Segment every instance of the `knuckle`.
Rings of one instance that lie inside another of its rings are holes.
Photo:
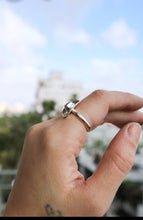
[[[137,148],[137,146],[132,140],[128,139],[128,142],[130,146],[130,150],[134,153],[136,152]]]
[[[41,131],[40,137],[42,141],[43,144],[42,147],[47,149],[52,148],[52,147],[54,144],[55,139],[55,135],[54,135],[56,132],[54,128],[54,126],[49,126],[47,127],[43,127]]]
[[[128,152],[128,154],[122,153],[118,153],[116,152],[112,157],[111,155],[111,159],[114,165],[117,170],[118,171],[125,176],[128,173],[132,166],[134,161],[134,156],[133,154]]]
[[[52,130],[51,127],[53,126],[48,126],[50,127],[43,127],[41,131],[41,136],[43,137],[40,137],[44,140],[49,141],[51,137]]]
[[[98,89],[99,90],[95,90],[93,93],[93,95],[97,96],[95,97],[103,98],[107,95],[107,91],[106,90]]]
[[[129,110],[131,109],[133,105],[131,101],[133,95],[131,93],[127,92],[125,92],[125,97],[126,95],[128,102],[127,100],[126,106],[126,110],[130,109]]]
[[[30,137],[34,135],[32,134],[35,134],[35,131],[39,128],[39,124],[36,124],[32,126],[27,130],[26,135],[26,137]]]
[[[129,92],[125,92],[125,94],[128,98],[129,97],[133,95]]]

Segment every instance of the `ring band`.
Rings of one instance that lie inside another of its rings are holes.
[[[71,101],[69,102],[65,105],[62,113],[63,113],[63,118],[65,118],[71,113],[72,113],[76,116],[84,123],[86,127],[88,132],[92,131],[91,130],[91,127],[87,120],[85,119],[83,115],[74,109],[75,107],[79,102],[78,100],[76,101]]]

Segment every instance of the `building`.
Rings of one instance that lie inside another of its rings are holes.
[[[9,104],[4,102],[2,103],[0,103],[0,117],[4,116],[5,114],[5,116],[18,115],[26,112],[26,110],[23,105],[22,103],[14,103],[16,104],[9,106],[11,105],[7,105]]]
[[[80,100],[86,96],[88,95],[88,93],[83,87],[81,82],[73,81],[69,80],[65,80],[64,81],[62,72],[51,72],[48,78],[46,79],[39,80],[36,95],[36,110],[40,111],[41,105],[43,101],[48,100],[54,100],[57,104],[57,108],[60,108],[64,106],[71,98],[74,94],[76,94],[78,99]]]

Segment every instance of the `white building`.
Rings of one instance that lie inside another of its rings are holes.
[[[0,103],[0,117],[4,115],[9,115],[7,116],[14,115],[18,115],[26,112],[26,110],[23,105],[22,103],[14,103],[16,104],[9,106],[11,105],[7,105],[9,104],[4,102],[2,103]]]
[[[36,109],[39,110],[40,110],[42,102],[46,100],[53,100],[57,103],[57,107],[60,108],[62,107],[69,101],[73,94],[76,94],[78,99],[80,100],[86,96],[88,95],[88,93],[83,87],[81,82],[74,81],[68,80],[64,80],[63,77],[62,72],[51,72],[48,78],[46,79],[39,80],[38,85],[36,96]]]

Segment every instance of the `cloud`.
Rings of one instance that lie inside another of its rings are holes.
[[[90,62],[92,66],[94,71],[95,71],[97,75],[108,76],[114,76],[127,75],[129,73],[134,73],[137,69],[138,61],[135,59],[117,59],[119,60],[111,59],[92,59]]]
[[[10,103],[25,100],[27,103],[33,100],[35,88],[36,81],[40,73],[39,68],[45,61],[41,55],[36,53],[36,49],[41,48],[46,45],[47,40],[44,35],[40,33],[37,29],[33,27],[26,22],[19,16],[12,11],[6,4],[0,4],[0,75],[1,79],[0,84],[0,101],[8,100]]]
[[[46,14],[47,12],[50,19],[50,24],[55,27],[56,26],[60,25],[74,27],[78,25],[80,25],[81,22],[85,17],[93,8],[96,9],[99,0],[64,0],[60,1],[52,1],[50,5],[49,4],[47,9],[46,7]],[[43,2],[43,6],[44,7],[45,7],[44,3]],[[45,8],[43,8],[42,9],[43,10]]]
[[[111,46],[118,49],[127,49],[135,45],[137,40],[137,38],[136,40],[137,35],[136,31],[130,28],[126,22],[122,19],[115,21],[110,25],[108,29],[101,34],[101,36],[105,41],[106,42]]]
[[[90,11],[91,9],[96,8],[97,2],[99,1],[95,0],[64,0],[62,1],[56,2],[53,1],[49,7],[49,9],[48,14],[50,19],[49,26],[51,26],[54,37],[55,38],[57,42],[68,44],[77,44],[86,45],[90,43],[91,37],[89,33],[82,27],[81,28],[81,23],[82,23],[86,16]]]
[[[18,16],[12,11],[8,8],[3,9],[5,10],[0,9],[1,15],[0,13],[1,18],[0,23],[1,27],[1,31],[0,40],[6,47],[8,43],[8,47],[14,45],[15,43],[19,44],[19,46],[23,45],[23,44],[27,46],[32,45],[40,45],[45,43],[45,38],[36,30],[26,23],[23,19]]]
[[[35,47],[44,45],[46,42],[46,38],[34,28],[32,27],[27,23],[20,17],[7,7],[1,7],[0,12],[0,46],[6,50],[7,50],[16,56],[21,58],[22,59],[29,54],[31,55],[33,47],[34,48]]]
[[[90,42],[90,38],[91,38],[89,34],[85,31],[81,29],[76,29],[72,28],[70,29],[65,27],[61,27],[56,29],[55,30],[54,34],[57,40],[58,38],[58,41],[64,41],[64,43],[73,43],[85,45],[89,43]]]
[[[90,79],[90,87],[95,87],[99,89],[116,90],[127,91],[140,94],[138,93],[142,90],[142,86],[140,81],[142,73],[143,71],[138,60],[136,59],[117,59],[119,60],[113,59],[92,59],[90,62],[91,67],[92,75]],[[138,78],[137,76],[138,73]]]

